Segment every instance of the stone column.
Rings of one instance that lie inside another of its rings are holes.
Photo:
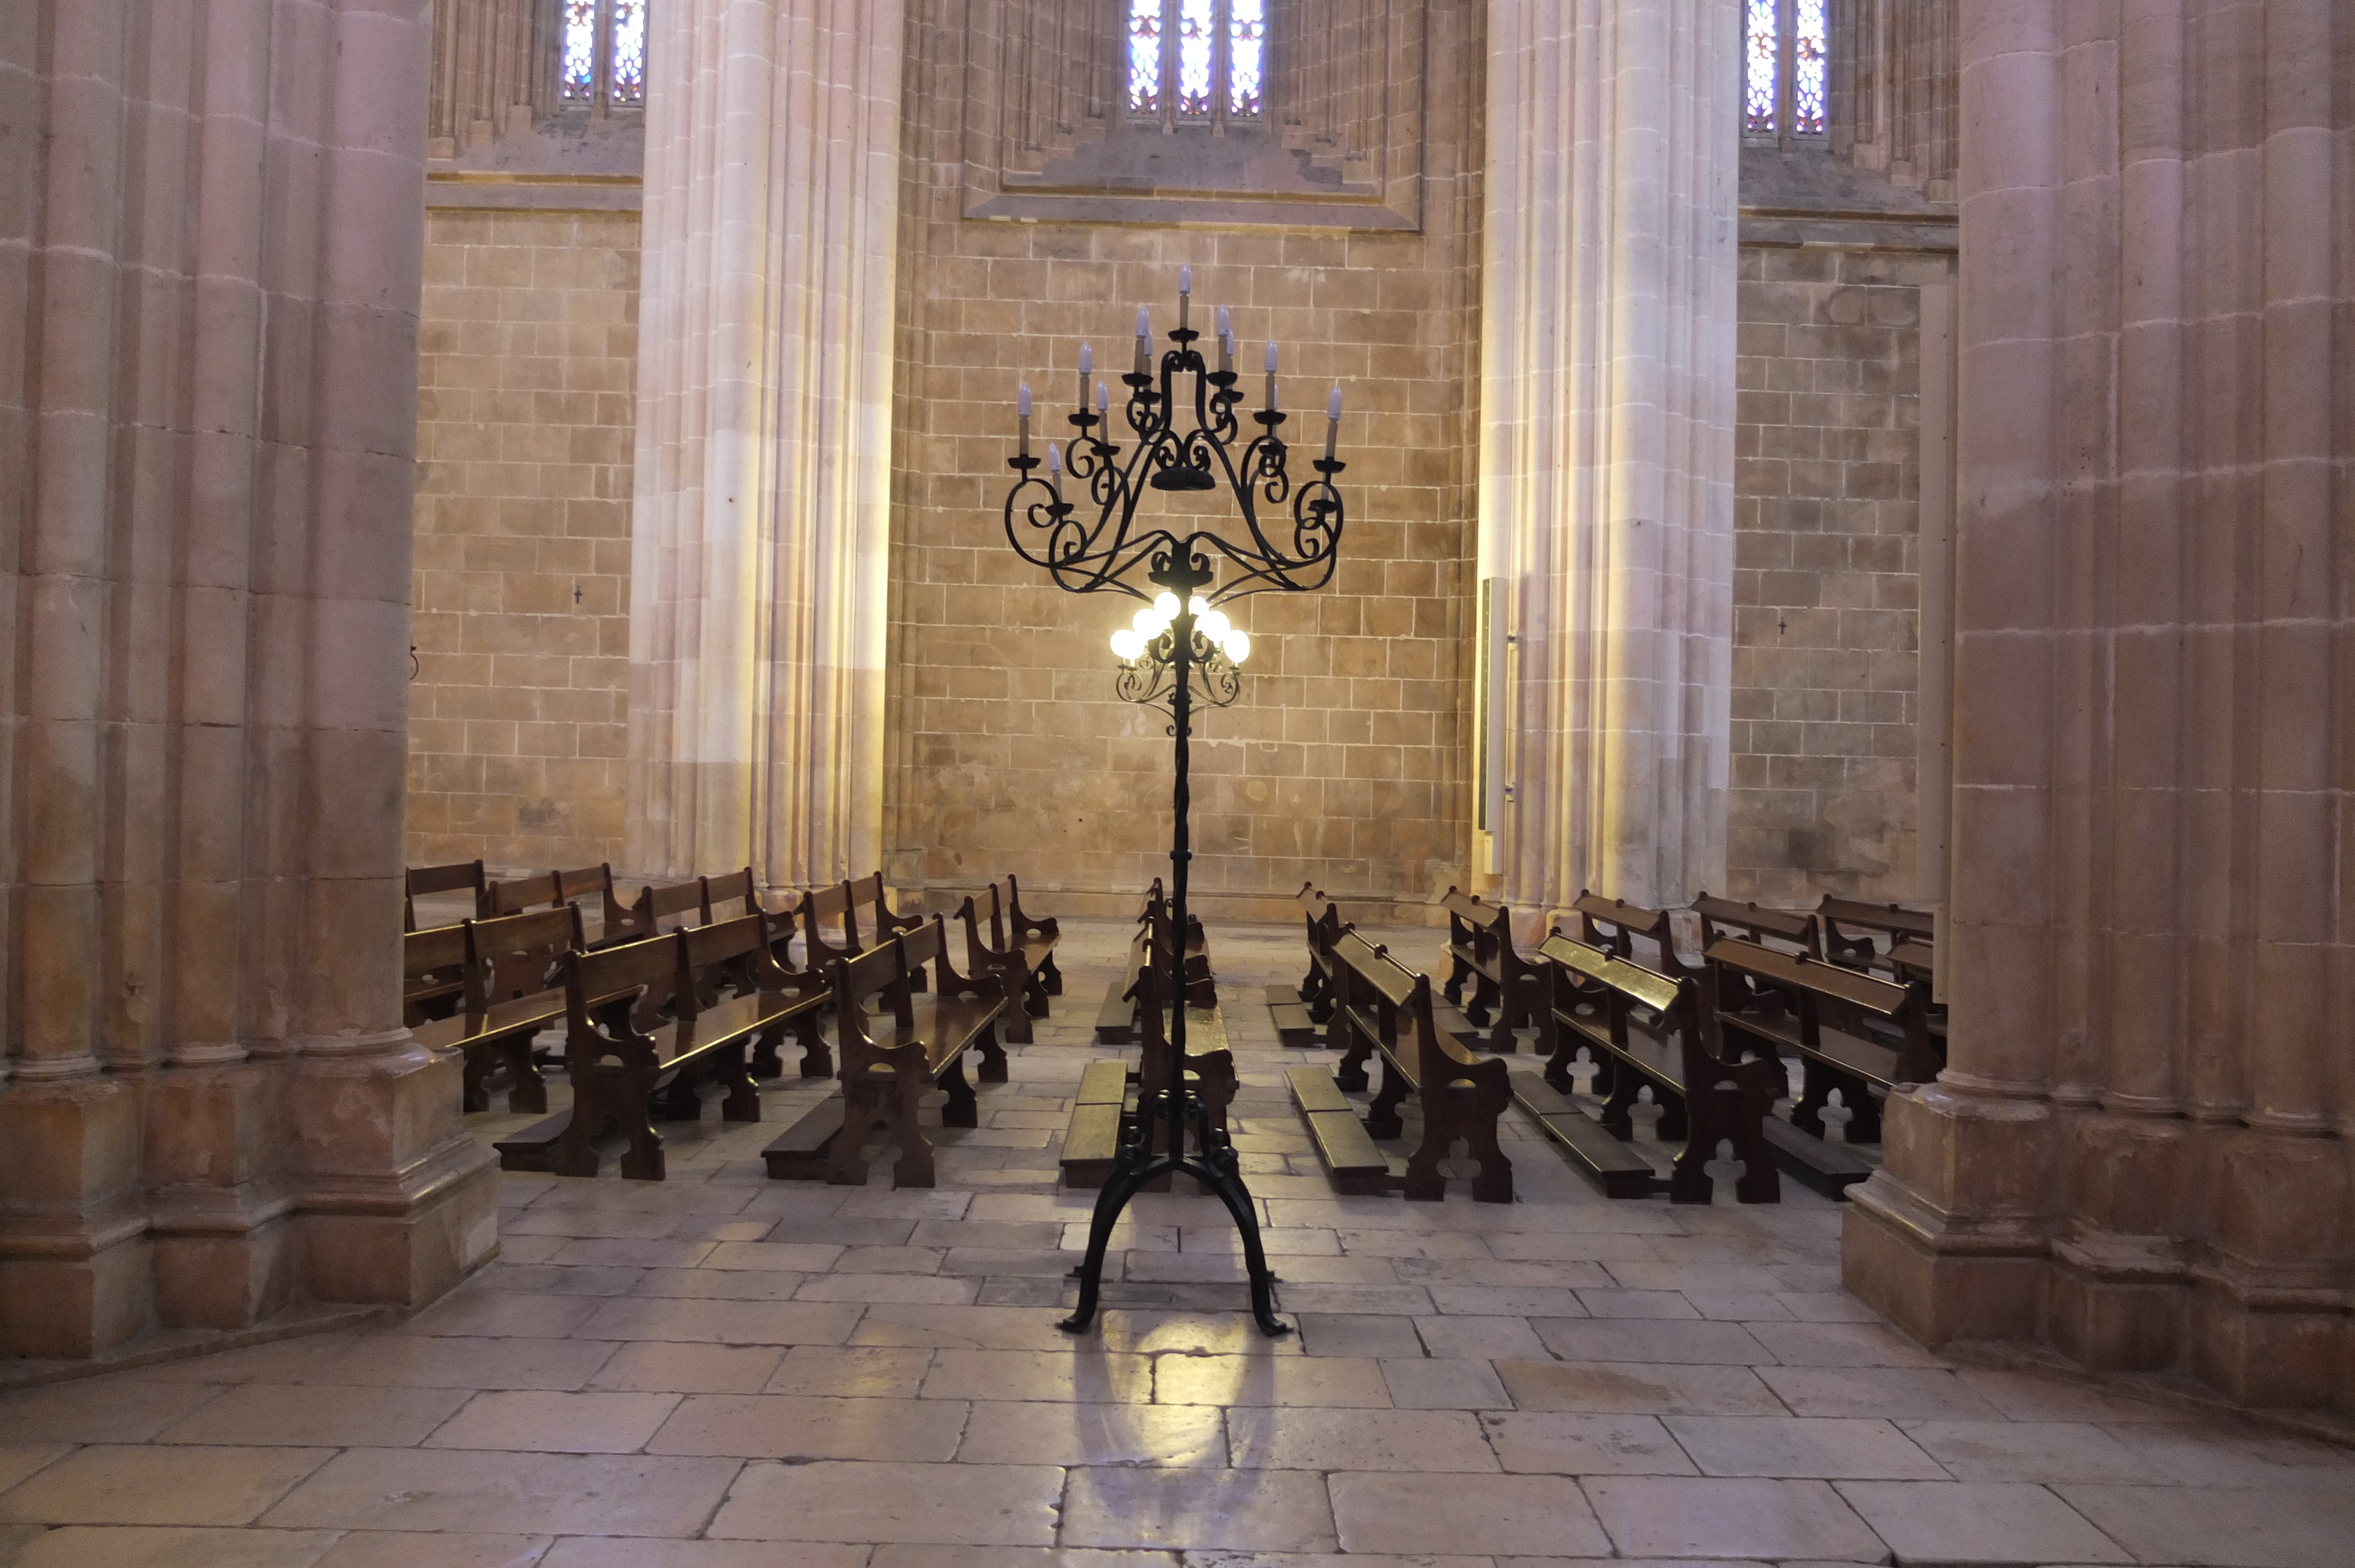
[[[0,138],[34,160],[0,208],[0,512],[19,545],[0,577],[9,782],[5,956],[9,1078],[0,1113],[0,1354],[88,1357],[154,1326],[245,1329],[303,1299],[421,1304],[496,1246],[496,1171],[458,1119],[456,1064],[427,1056],[400,1026],[398,953],[410,529],[421,230],[425,0],[33,0],[0,25]]]
[[[902,22],[899,0],[677,0],[651,12],[637,443],[632,568],[629,867],[655,875],[687,875],[751,863],[770,885],[801,886],[872,871],[879,864],[891,370]]]
[[[1740,16],[1734,0],[1491,0],[1482,351],[1479,568],[1513,637],[1490,699],[1502,727],[1502,779],[1510,786],[1494,850],[1503,898],[1516,906],[1559,909],[1589,886],[1646,906],[1681,902],[1722,876],[1730,718]]]
[[[2345,1019],[2354,1000],[2355,587],[2349,525],[2355,412],[2355,15],[2330,0],[2163,0],[2136,6],[1988,5],[1966,11],[1953,902],[1946,948],[1953,1056],[1939,1084],[1891,1100],[1887,1168],[1855,1192],[1845,1231],[1849,1283],[1922,1338],[2040,1340],[2093,1369],[2179,1369],[2251,1405],[2355,1404],[2347,1283],[2355,1272]]]

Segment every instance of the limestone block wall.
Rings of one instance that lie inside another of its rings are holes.
[[[1827,893],[1897,902],[1921,895],[1916,863],[1921,470],[1921,288],[1950,276],[1950,257],[1815,247],[1749,245],[1742,257],[1732,784],[1727,840],[1731,895],[1800,907]]]
[[[1138,304],[1172,326],[1179,264],[1194,266],[1199,312],[1231,305],[1248,368],[1278,338],[1294,438],[1321,443],[1326,391],[1338,378],[1350,400],[1341,436],[1350,517],[1337,585],[1316,595],[1244,599],[1234,617],[1256,640],[1241,702],[1201,719],[1195,753],[1195,887],[1214,911],[1289,895],[1308,878],[1337,893],[1421,902],[1465,877],[1469,564],[1482,5],[1459,0],[1432,5],[1420,232],[1360,233],[966,221],[957,184],[968,87],[961,5],[914,4],[904,158],[894,494],[887,874],[902,886],[956,890],[1014,868],[1064,909],[1124,906],[1167,863],[1170,746],[1161,716],[1115,701],[1107,637],[1135,606],[1057,591],[1007,548],[1001,521],[1018,381],[1034,386],[1044,440],[1074,401],[1079,344],[1092,341],[1100,374],[1126,366]]]
[[[407,854],[413,864],[483,858],[498,866],[565,867],[615,859],[623,838],[631,509],[640,221],[636,212],[431,210],[425,243],[413,624],[417,672],[410,691]]]

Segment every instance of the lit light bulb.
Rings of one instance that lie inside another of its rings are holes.
[[[1201,595],[1194,595],[1190,599],[1187,607],[1188,612],[1199,619],[1209,609],[1209,602]]]
[[[1179,603],[1174,593],[1166,590],[1156,597],[1152,607],[1154,612],[1165,625],[1175,619],[1180,608]]]
[[[1180,268],[1179,283],[1181,295],[1189,295],[1192,291],[1193,272],[1190,265],[1185,265]]]
[[[1240,666],[1248,659],[1251,649],[1251,639],[1247,632],[1238,629],[1231,631],[1224,638],[1223,647],[1227,657],[1231,663]]]
[[[1138,610],[1133,619],[1132,625],[1135,633],[1142,639],[1148,640],[1158,635],[1165,623],[1153,607],[1148,606]]]
[[[1083,344],[1079,355],[1079,372],[1083,379],[1092,374],[1093,362],[1092,344]]]
[[[1059,448],[1055,443],[1050,442],[1048,450],[1048,466],[1050,473],[1060,474],[1062,471],[1062,461]]]
[[[1231,620],[1223,612],[1213,609],[1199,616],[1196,626],[1201,634],[1213,644],[1221,644],[1232,629]]]
[[[1096,405],[1099,415],[1108,413],[1109,395],[1106,384],[1098,381],[1096,387]]]
[[[1123,628],[1113,631],[1110,641],[1112,651],[1124,662],[1132,662],[1142,654],[1145,641],[1134,629]]]
[[[1018,417],[1028,419],[1032,414],[1032,396],[1031,389],[1028,382],[1018,384]]]

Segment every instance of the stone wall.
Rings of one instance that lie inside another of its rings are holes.
[[[1894,902],[1920,895],[1916,862],[1921,450],[1921,288],[1950,275],[1945,255],[1753,243],[1742,255],[1732,797],[1727,834],[1731,895],[1793,906],[1809,906],[1824,892]]]
[[[434,210],[429,214],[425,262],[414,596],[417,676],[411,686],[408,834],[412,864],[484,858],[496,865],[545,867],[591,864],[617,857],[623,834],[631,481],[640,220],[634,212]]]
[[[917,7],[906,132],[895,488],[887,873],[899,885],[959,889],[1013,868],[1059,908],[1128,906],[1148,877],[1167,872],[1170,745],[1160,715],[1114,701],[1107,637],[1136,608],[1132,600],[1064,595],[1012,554],[1001,521],[1018,380],[1037,390],[1041,440],[1067,434],[1080,342],[1092,340],[1108,384],[1130,363],[1135,307],[1151,305],[1159,332],[1174,325],[1178,265],[1194,265],[1199,325],[1230,304],[1249,370],[1271,336],[1284,344],[1284,390],[1295,440],[1322,445],[1326,391],[1337,378],[1352,400],[1341,433],[1349,521],[1335,588],[1311,596],[1263,595],[1233,609],[1256,642],[1240,704],[1201,719],[1195,750],[1196,883],[1217,910],[1316,881],[1335,893],[1421,902],[1465,878],[1472,356],[1476,335],[1477,135],[1482,7],[1461,0],[1432,5],[1420,231],[1380,233],[968,221],[958,178],[966,112],[965,7],[931,1]]]

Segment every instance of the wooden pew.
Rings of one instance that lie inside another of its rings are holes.
[[[1034,950],[1039,954],[1031,968],[1042,978],[1048,997],[1063,995],[1063,978],[1054,959],[1054,950],[1060,940],[1060,927],[1056,917],[1032,917],[1022,907],[1017,874],[1009,870],[1006,878],[1007,892],[1007,916],[1011,938],[1025,946],[1026,955]],[[993,916],[993,942],[996,938],[996,927]]]
[[[1822,949],[1815,916],[1810,912],[1785,910],[1714,896],[1703,892],[1690,906],[1700,919],[1704,952],[1721,937],[1736,937],[1760,945],[1821,957]]]
[[[1060,1158],[1062,1186],[1076,1190],[1101,1190],[1116,1164],[1122,1130],[1131,1091],[1130,1075],[1123,1063],[1114,1060],[1092,1061],[1083,1068]]]
[[[604,939],[607,946],[633,943],[703,923],[703,890],[700,880],[643,886],[636,900],[622,911],[619,926],[608,921]]]
[[[1017,924],[1010,943],[996,883],[988,884],[989,915],[987,940],[981,937],[977,898],[968,895],[956,915],[965,928],[968,971],[977,973],[986,969],[998,969],[1018,979],[1025,1005],[1008,1017],[1008,1043],[1031,1044],[1030,1018],[1050,1016],[1050,998],[1061,991],[1061,978],[1054,964],[1053,952],[1060,938],[1055,921],[1029,922],[1030,934],[1025,935],[1021,922]]]
[[[1929,912],[1905,908],[1896,905],[1875,905],[1826,895],[1815,914],[1823,933],[1823,955],[1831,960],[1862,969],[1887,968],[1886,957],[1875,941],[1875,935],[1923,944],[1934,941],[1935,917]]]
[[[1475,1029],[1490,1029],[1485,1044],[1495,1051],[1511,1053],[1519,1049],[1514,1028],[1519,1024],[1541,1025],[1545,994],[1544,978],[1517,951],[1511,937],[1509,909],[1489,905],[1452,886],[1441,905],[1448,915],[1450,977],[1443,992],[1449,1002],[1462,1008]],[[1465,1004],[1463,995],[1465,981],[1474,981],[1474,1000]]]
[[[481,900],[483,915],[494,917],[516,915],[555,906],[564,902],[558,874],[551,872],[542,874],[489,883]]]
[[[1676,950],[1671,918],[1667,910],[1652,910],[1583,890],[1571,908],[1579,918],[1582,941],[1630,961],[1647,957],[1654,970],[1678,979],[1691,972]],[[1638,939],[1650,943],[1650,954],[1638,954],[1634,945]]]
[[[1481,1202],[1512,1202],[1511,1164],[1497,1143],[1497,1119],[1511,1099],[1509,1069],[1503,1062],[1478,1058],[1433,1022],[1431,981],[1348,928],[1332,946],[1341,989],[1336,1015],[1352,1037],[1350,1060],[1379,1054],[1384,1068],[1381,1087],[1364,1118],[1366,1131],[1375,1139],[1400,1137],[1404,1128],[1399,1109],[1409,1094],[1416,1095],[1423,1115],[1423,1137],[1407,1161],[1402,1191],[1409,1201],[1442,1201],[1446,1181],[1439,1168],[1460,1138],[1480,1168],[1472,1183],[1473,1196]]]
[[[1168,909],[1160,880],[1154,879],[1123,969],[1109,985],[1095,1022],[1095,1041],[1102,1044],[1129,1044],[1134,1035],[1136,1012],[1135,980],[1138,969],[1151,963],[1167,974],[1170,966]],[[1215,981],[1208,954],[1207,938],[1199,919],[1188,915],[1185,969],[1188,1006],[1207,1008],[1217,1006]]]
[[[462,1006],[466,994],[467,951],[463,923],[403,933],[403,989],[404,1022],[413,1029],[430,1020],[447,1019]]]
[[[1167,1082],[1174,1047],[1169,1036],[1168,981],[1166,965],[1146,965],[1136,973],[1135,1000],[1140,1044],[1139,1063],[1134,1080],[1136,1094],[1135,1116],[1141,1124],[1148,1153],[1158,1153],[1166,1148],[1166,1110],[1161,1107],[1160,1090]],[[1183,1060],[1184,1075],[1199,1099],[1201,1123],[1208,1136],[1200,1147],[1222,1147],[1229,1137],[1228,1111],[1237,1093],[1238,1080],[1230,1049],[1197,1053],[1189,1048]],[[1145,1191],[1167,1192],[1172,1186],[1166,1175],[1147,1183]]]
[[[595,908],[583,911],[585,929],[592,915],[598,925],[588,932],[591,947],[606,945],[607,924],[613,917],[609,912],[619,906],[610,864],[602,863],[592,866],[556,872],[559,894],[563,902],[579,906],[583,899],[593,900]]]
[[[1326,1044],[1325,1025],[1328,1025],[1332,1012],[1329,947],[1343,924],[1336,904],[1311,883],[1305,883],[1295,897],[1303,905],[1310,964],[1297,990],[1275,984],[1267,988],[1265,995],[1280,1043],[1288,1047],[1316,1048]]]
[[[999,975],[959,977],[948,963],[944,923],[937,916],[915,933],[901,933],[855,959],[836,960],[832,987],[842,1050],[843,1110],[840,1130],[831,1140],[827,1179],[836,1184],[863,1185],[868,1171],[862,1148],[869,1133],[879,1129],[897,1148],[893,1186],[928,1188],[935,1184],[933,1146],[918,1123],[922,1095],[934,1086],[947,1092],[943,1125],[965,1128],[977,1126],[977,1105],[961,1065],[967,1049],[981,1051],[980,1080],[999,1083],[1007,1078],[1006,1056],[996,1036],[996,1022],[1016,1004]],[[927,962],[937,968],[935,993],[918,1004],[911,983],[914,969]]]
[[[508,1069],[507,1108],[513,1113],[546,1115],[547,1095],[534,1047],[538,1033],[560,1024],[566,1015],[560,972],[566,956],[584,946],[579,911],[567,907],[464,922],[462,928],[467,948],[467,992],[463,1012],[418,1033],[421,1043],[464,1053],[461,1107],[467,1112],[487,1111],[489,1077],[501,1064]]]
[[[922,929],[925,922],[924,916],[896,915],[890,908],[882,874],[879,870],[847,885],[847,895],[855,904],[863,900],[872,913],[868,927],[878,943],[894,932],[914,932]],[[920,967],[911,977],[911,988],[918,993],[925,992],[927,982],[924,970]]]
[[[1706,1168],[1722,1141],[1731,1143],[1744,1170],[1736,1183],[1736,1199],[1746,1203],[1779,1202],[1779,1177],[1762,1127],[1785,1089],[1779,1064],[1770,1059],[1724,1062],[1710,1048],[1696,981],[1689,977],[1668,977],[1556,932],[1539,950],[1550,968],[1553,983],[1549,1019],[1551,1052],[1544,1078],[1555,1090],[1569,1091],[1571,1054],[1582,1044],[1611,1068],[1601,1126],[1622,1142],[1634,1139],[1632,1110],[1644,1086],[1650,1086],[1662,1112],[1657,1130],[1663,1141],[1684,1143],[1672,1167],[1669,1192],[1672,1202],[1710,1202],[1714,1186]]]
[[[482,897],[485,885],[484,863],[480,860],[439,866],[405,869],[404,932],[418,929],[414,900],[420,895],[469,890],[475,895],[475,915],[484,915]]]
[[[718,876],[704,875],[698,878],[701,889],[701,918],[707,924],[757,913],[773,913],[762,902],[752,871],[750,866]],[[790,914],[787,910],[787,927],[790,935]]]
[[[764,916],[757,915],[567,957],[565,969],[566,1066],[574,1097],[572,1108],[496,1143],[505,1170],[542,1170],[567,1176],[595,1176],[600,1163],[598,1143],[611,1129],[626,1141],[620,1169],[624,1179],[661,1181],[666,1173],[661,1135],[654,1128],[650,1107],[658,1093],[666,1117],[684,1120],[700,1117],[700,1083],[715,1079],[727,1089],[721,1114],[730,1121],[758,1121],[760,1107],[750,1059],[756,1050],[772,1053],[792,1022],[823,1003],[823,996],[798,989],[768,959],[771,936]],[[719,970],[744,974],[756,987],[750,994],[723,995],[713,980]]]
[[[1773,1119],[1765,1128],[1778,1153],[1803,1181],[1834,1191],[1870,1173],[1865,1163],[1823,1141],[1822,1110],[1836,1087],[1852,1113],[1847,1136],[1850,1143],[1878,1142],[1882,1111],[1873,1093],[1932,1080],[1940,1068],[1927,1028],[1927,986],[1900,985],[1836,963],[1777,951],[1734,938],[1722,938],[1709,948],[1710,989],[1721,1054],[1753,1054],[1779,1063],[1786,1054],[1800,1058],[1804,1088],[1790,1115],[1791,1136],[1778,1135]],[[1893,1047],[1863,1033],[1871,1022],[1898,1042]]]

